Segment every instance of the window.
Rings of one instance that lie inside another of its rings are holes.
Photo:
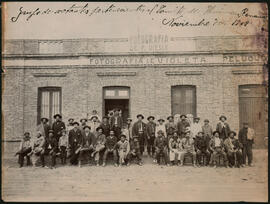
[[[181,85],[177,86],[172,86],[172,90],[171,88],[172,94],[172,113],[173,115],[178,114],[191,114],[194,116],[196,116],[196,87],[194,86],[190,86]]]
[[[59,87],[43,87],[38,89],[38,114],[37,123],[40,123],[40,119],[43,117],[45,117],[49,119],[50,120],[50,124],[53,120],[53,116],[58,113],[62,114],[61,113],[61,88]]]

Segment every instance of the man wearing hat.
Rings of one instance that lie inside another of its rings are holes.
[[[199,166],[204,165],[208,166],[210,159],[210,152],[208,150],[208,145],[209,141],[206,138],[202,131],[199,131],[196,136],[195,138],[194,145],[195,150],[196,154],[197,162]],[[205,159],[204,161],[203,159],[203,155]],[[205,164],[204,162],[205,160]]]
[[[105,150],[103,157],[103,162],[102,166],[105,166],[106,165],[107,155],[109,154],[113,154],[114,164],[115,166],[119,166],[117,164],[117,154],[116,145],[118,140],[117,139],[113,130],[110,130],[109,135],[106,139],[105,146],[106,149]]]
[[[220,139],[221,137],[224,141],[228,136],[229,131],[230,133],[230,128],[228,123],[226,122],[227,118],[223,115],[221,115],[219,119],[220,120],[217,125],[216,127],[216,131],[218,131],[220,135]]]
[[[190,125],[189,124],[186,119],[187,118],[186,115],[185,116],[184,114],[180,116],[180,120],[177,124],[177,130],[178,134],[180,137],[184,137],[185,135],[186,127]]]
[[[163,131],[164,136],[167,138],[166,128],[164,122],[166,121],[164,119],[160,118],[158,120],[158,124],[156,125],[156,129],[155,136],[157,137],[158,134],[156,133],[160,130]]]
[[[94,136],[92,140],[92,144],[94,149],[94,152],[91,154],[92,158],[93,156],[96,162],[96,166],[99,166],[100,152],[105,149],[106,137],[103,133],[103,131],[104,131],[102,127],[97,127],[96,131],[96,135],[95,133]]]
[[[138,114],[137,117],[138,121],[135,122],[132,128],[132,134],[133,138],[136,137],[138,138],[140,145],[140,151],[141,155],[143,154],[145,147],[146,131],[146,124],[142,121],[144,118],[145,117],[141,114]]]
[[[52,130],[54,131],[54,135],[56,138],[58,143],[60,136],[61,138],[61,131],[64,129],[66,129],[65,124],[66,123],[62,122],[62,116],[59,114],[55,114],[57,115],[54,115],[55,122],[52,125]]]
[[[88,125],[89,126],[91,127],[91,131],[94,135],[96,132],[97,127],[101,126],[100,125],[100,121],[99,123],[98,118],[96,115],[93,115],[90,119],[90,121]]]
[[[33,144],[32,142],[32,146],[31,150],[33,150],[27,155],[29,156],[33,155],[33,165],[35,168],[39,157],[43,168],[44,166],[45,168],[45,161],[44,157],[45,149],[45,139],[42,135],[41,132],[37,132],[36,137],[34,140]]]
[[[80,145],[79,154],[79,159],[78,166],[81,167],[82,160],[83,160],[85,156],[89,161],[90,157],[90,154],[92,150],[93,152],[92,140],[94,136],[93,135],[90,131],[91,128],[88,126],[86,125],[83,127],[82,138]]]
[[[23,139],[20,144],[19,150],[20,151],[16,152],[15,156],[18,155],[19,155],[18,162],[20,166],[20,168],[23,167],[24,161],[24,157],[28,158],[27,159],[27,165],[30,165],[30,157],[27,155],[31,152],[32,148],[30,133],[29,132],[25,132],[23,136]]]
[[[236,132],[232,131],[229,132],[229,136],[224,142],[225,152],[227,153],[227,157],[229,162],[229,166],[232,167],[234,166],[239,168],[242,164],[242,149],[241,151],[242,144],[239,143],[238,139],[235,138],[236,134]]]
[[[211,125],[209,124],[209,120],[207,119],[204,120],[204,125],[202,127],[202,131],[205,137],[209,139],[209,142],[213,134],[213,130]]]
[[[132,138],[132,120],[131,118],[127,118],[127,123],[123,125],[123,128],[121,134],[127,135],[126,136],[127,141],[129,141],[129,143]]]
[[[73,125],[74,119],[73,118],[69,118],[68,121],[67,128],[66,126],[67,130],[67,135],[72,128],[73,130]]]
[[[123,120],[121,115],[120,117],[119,111],[120,113],[120,109],[116,108],[114,111],[114,115],[111,117],[110,122],[111,129],[113,129],[115,133],[115,135],[118,139],[119,140],[120,138],[121,130],[123,126]]]
[[[200,132],[202,131],[202,127],[200,123],[199,124],[200,118],[198,117],[194,117],[194,120],[193,125],[192,123],[190,127],[191,133],[191,137],[194,138],[195,138],[199,131]]]
[[[100,122],[101,120],[99,115],[98,114],[97,110],[93,110],[90,116],[89,116],[89,120],[91,120],[93,116],[97,117],[97,121]],[[88,115],[90,114],[86,114]]]
[[[84,127],[88,124],[86,124],[87,120],[87,118],[82,118],[81,120],[80,118],[80,123],[81,123],[79,127],[79,129],[83,132],[84,131]]]
[[[100,127],[102,127],[104,131],[104,134],[107,138],[109,136],[110,130],[111,129],[110,126],[109,121],[109,117],[108,116],[104,116],[102,119],[102,124],[101,122]]]
[[[59,137],[59,142],[58,144],[60,152],[61,162],[61,164],[66,164],[67,155],[68,145],[68,137],[67,130],[63,129],[62,132],[62,134],[60,138]]]
[[[49,154],[51,161],[50,168],[55,168],[56,162],[56,155],[59,151],[58,144],[58,142],[55,136],[54,135],[53,130],[49,130],[49,139],[48,144],[49,142],[48,151],[49,149]],[[62,137],[62,133],[61,131],[61,135]]]
[[[73,129],[69,131],[69,138],[70,156],[70,163],[73,165],[77,165],[78,163],[79,151],[82,139],[82,133],[79,128],[79,124],[78,122],[74,122],[73,124],[74,128]]]
[[[167,118],[168,122],[165,124],[167,136],[169,141],[170,137],[172,137],[174,133],[177,129],[177,125],[174,123],[174,119],[173,116],[168,116]]]
[[[168,151],[168,142],[167,138],[165,138],[164,134],[160,129],[157,133],[158,135],[155,139],[154,145],[156,149],[155,151],[156,153],[156,157],[158,165],[162,164],[161,163],[161,157],[163,156],[165,163],[165,164],[169,166]]]
[[[184,161],[184,157],[187,155],[191,155],[192,156],[193,164],[194,167],[197,167],[196,162],[196,154],[194,144],[194,139],[192,138],[191,137],[190,131],[186,131],[185,136],[186,137],[182,139],[183,147],[183,151],[184,153],[182,155],[181,161]]]
[[[150,116],[146,119],[149,121],[146,125],[147,139],[147,149],[148,155],[154,157],[155,149],[154,145],[155,135],[156,123],[154,122],[155,118],[154,116]]]
[[[244,122],[243,124],[243,128],[239,131],[238,137],[239,141],[243,146],[242,150],[243,156],[243,166],[247,165],[246,164],[246,158],[248,158],[248,164],[249,166],[253,166],[252,161],[253,161],[253,157],[252,146],[254,143],[255,133],[254,129],[250,128],[248,122]]]
[[[37,127],[37,131],[41,132],[42,135],[45,139],[45,152],[47,152],[48,143],[49,135],[49,131],[51,128],[49,124],[48,123],[49,119],[45,117],[43,117],[41,118],[41,122]]]

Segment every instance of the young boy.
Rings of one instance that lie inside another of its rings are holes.
[[[228,165],[228,163],[226,153],[224,151],[224,146],[223,139],[222,139],[219,137],[220,135],[218,131],[214,131],[213,135],[215,136],[210,140],[209,147],[210,149],[213,153],[212,157],[214,165],[213,167],[216,168],[217,161],[219,156],[222,156],[225,164],[226,169]]]
[[[208,150],[208,142],[204,135],[202,131],[199,131],[195,139],[194,145],[196,153],[197,163],[198,161],[198,166],[204,165],[204,161],[203,163],[202,160],[203,156],[205,156],[205,165],[207,166],[209,164],[210,156],[210,152]]]
[[[158,136],[155,140],[154,145],[156,148],[156,156],[157,162],[160,166],[160,160],[163,155],[165,162],[165,163],[168,167],[169,166],[168,159],[168,146],[167,137],[166,139],[163,133],[164,132],[160,130],[160,131],[157,132]]]
[[[118,150],[119,160],[119,165],[121,166],[126,163],[128,154],[130,150],[129,142],[126,140],[126,136],[122,134],[120,136],[120,141],[117,142],[116,146],[117,152]]]
[[[181,159],[184,152],[183,151],[182,142],[180,138],[178,137],[178,133],[179,132],[175,131],[172,138],[170,138],[169,143],[169,158],[171,163],[173,163],[173,160],[175,165],[179,165],[179,160],[180,162],[181,167],[183,162]]]
[[[50,168],[55,168],[56,162],[56,154],[57,154],[59,149],[58,148],[58,144],[57,139],[54,135],[54,134],[53,130],[49,130],[49,145],[48,147],[49,153],[51,160],[51,164]]]
[[[67,132],[64,128],[62,131],[62,134],[59,140],[60,158],[61,156],[61,164],[66,164],[67,153],[68,141],[68,137]]]
[[[106,149],[103,156],[103,165],[101,166],[105,166],[106,165],[107,155],[109,154],[113,154],[114,161],[114,165],[117,166],[118,166],[117,163],[117,152],[116,147],[115,149],[117,143],[117,139],[115,135],[113,130],[110,130],[109,135],[106,139],[105,145]]]
[[[27,166],[30,165],[30,157],[27,155],[31,152],[32,146],[30,139],[31,139],[30,134],[29,132],[25,132],[23,138],[22,143],[21,141],[20,147],[18,152],[16,152],[15,156],[18,155],[19,155],[18,162],[20,166],[20,168],[23,167],[24,161],[24,157],[28,158],[27,159]]]

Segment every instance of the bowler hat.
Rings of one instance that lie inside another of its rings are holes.
[[[86,126],[83,127],[83,129],[88,128],[90,131],[91,129],[91,127],[86,125]]]
[[[227,120],[226,116],[222,115],[219,117],[219,119],[220,121],[223,117],[226,121]]]
[[[159,118],[158,121],[161,121],[165,122],[165,120],[161,118]]]
[[[250,123],[246,122],[243,122],[244,125],[248,125]]]
[[[54,132],[51,128],[48,132],[50,133],[54,133]]]
[[[75,121],[74,123],[73,121],[73,125],[77,124],[79,127],[79,123]]]
[[[138,114],[137,117],[137,118],[142,117],[140,118],[144,119],[144,116],[142,114]]]
[[[73,118],[69,118],[68,121],[74,121],[74,119]]]
[[[84,119],[86,123],[87,119],[85,118],[81,118],[83,119],[80,119],[81,124]]]
[[[103,128],[99,126],[99,127],[96,128],[96,131],[99,131],[101,128],[103,133],[104,131],[104,129]]]
[[[154,121],[155,119],[155,117],[154,116],[150,116],[146,119],[149,120],[150,120],[151,117]]]
[[[59,114],[55,114],[54,117],[54,118],[58,117],[61,118],[63,117]]]
[[[213,134],[214,136],[216,132],[217,133],[220,135],[221,134],[217,131],[214,131]]]
[[[204,122],[209,122],[209,120],[207,119],[205,119]]]
[[[194,117],[194,120],[198,119],[199,121],[200,119],[200,117],[196,117],[198,116]]]
[[[90,120],[92,120],[94,118],[98,119],[99,118],[95,115],[91,116]]]
[[[168,121],[171,117],[173,120],[173,116],[168,116],[167,119]]]
[[[115,113],[116,111],[120,112],[120,109],[119,108],[115,108],[114,111]]]
[[[131,118],[127,118],[127,121],[132,121],[132,119]]]
[[[183,114],[179,116],[181,117],[180,118],[184,117],[187,118],[187,116]]]
[[[231,131],[230,130],[229,135],[233,133],[234,136],[236,136],[236,132],[235,131]]]
[[[30,133],[29,132],[25,132],[24,135],[25,136],[30,136]]]
[[[109,117],[108,116],[104,116],[103,119],[106,119],[104,118],[109,119]]]
[[[121,133],[120,138],[123,137],[127,138],[126,137],[126,135],[122,134]]]
[[[42,117],[41,120],[42,121],[45,119],[47,123],[49,120],[49,119],[45,117]]]

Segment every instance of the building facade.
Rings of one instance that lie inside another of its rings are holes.
[[[3,60],[4,73],[2,77],[3,140],[19,140],[24,131],[29,131],[33,134],[41,117],[45,116],[53,120],[54,113],[62,113],[64,123],[71,117],[78,119],[89,116],[94,108],[102,116],[117,107],[121,109],[124,118],[130,117],[135,120],[137,114],[141,113],[146,116],[152,115],[166,119],[169,114],[186,114],[190,113],[201,118],[200,120],[209,119],[211,124],[215,128],[220,115],[226,115],[232,130],[238,131],[243,121],[248,121],[256,131],[256,147],[262,147],[264,139],[267,135],[268,120],[267,115],[267,75],[267,45],[262,36],[251,36],[205,37],[183,38],[164,35],[139,35],[126,38],[102,39],[29,40],[8,40],[4,41]]]

